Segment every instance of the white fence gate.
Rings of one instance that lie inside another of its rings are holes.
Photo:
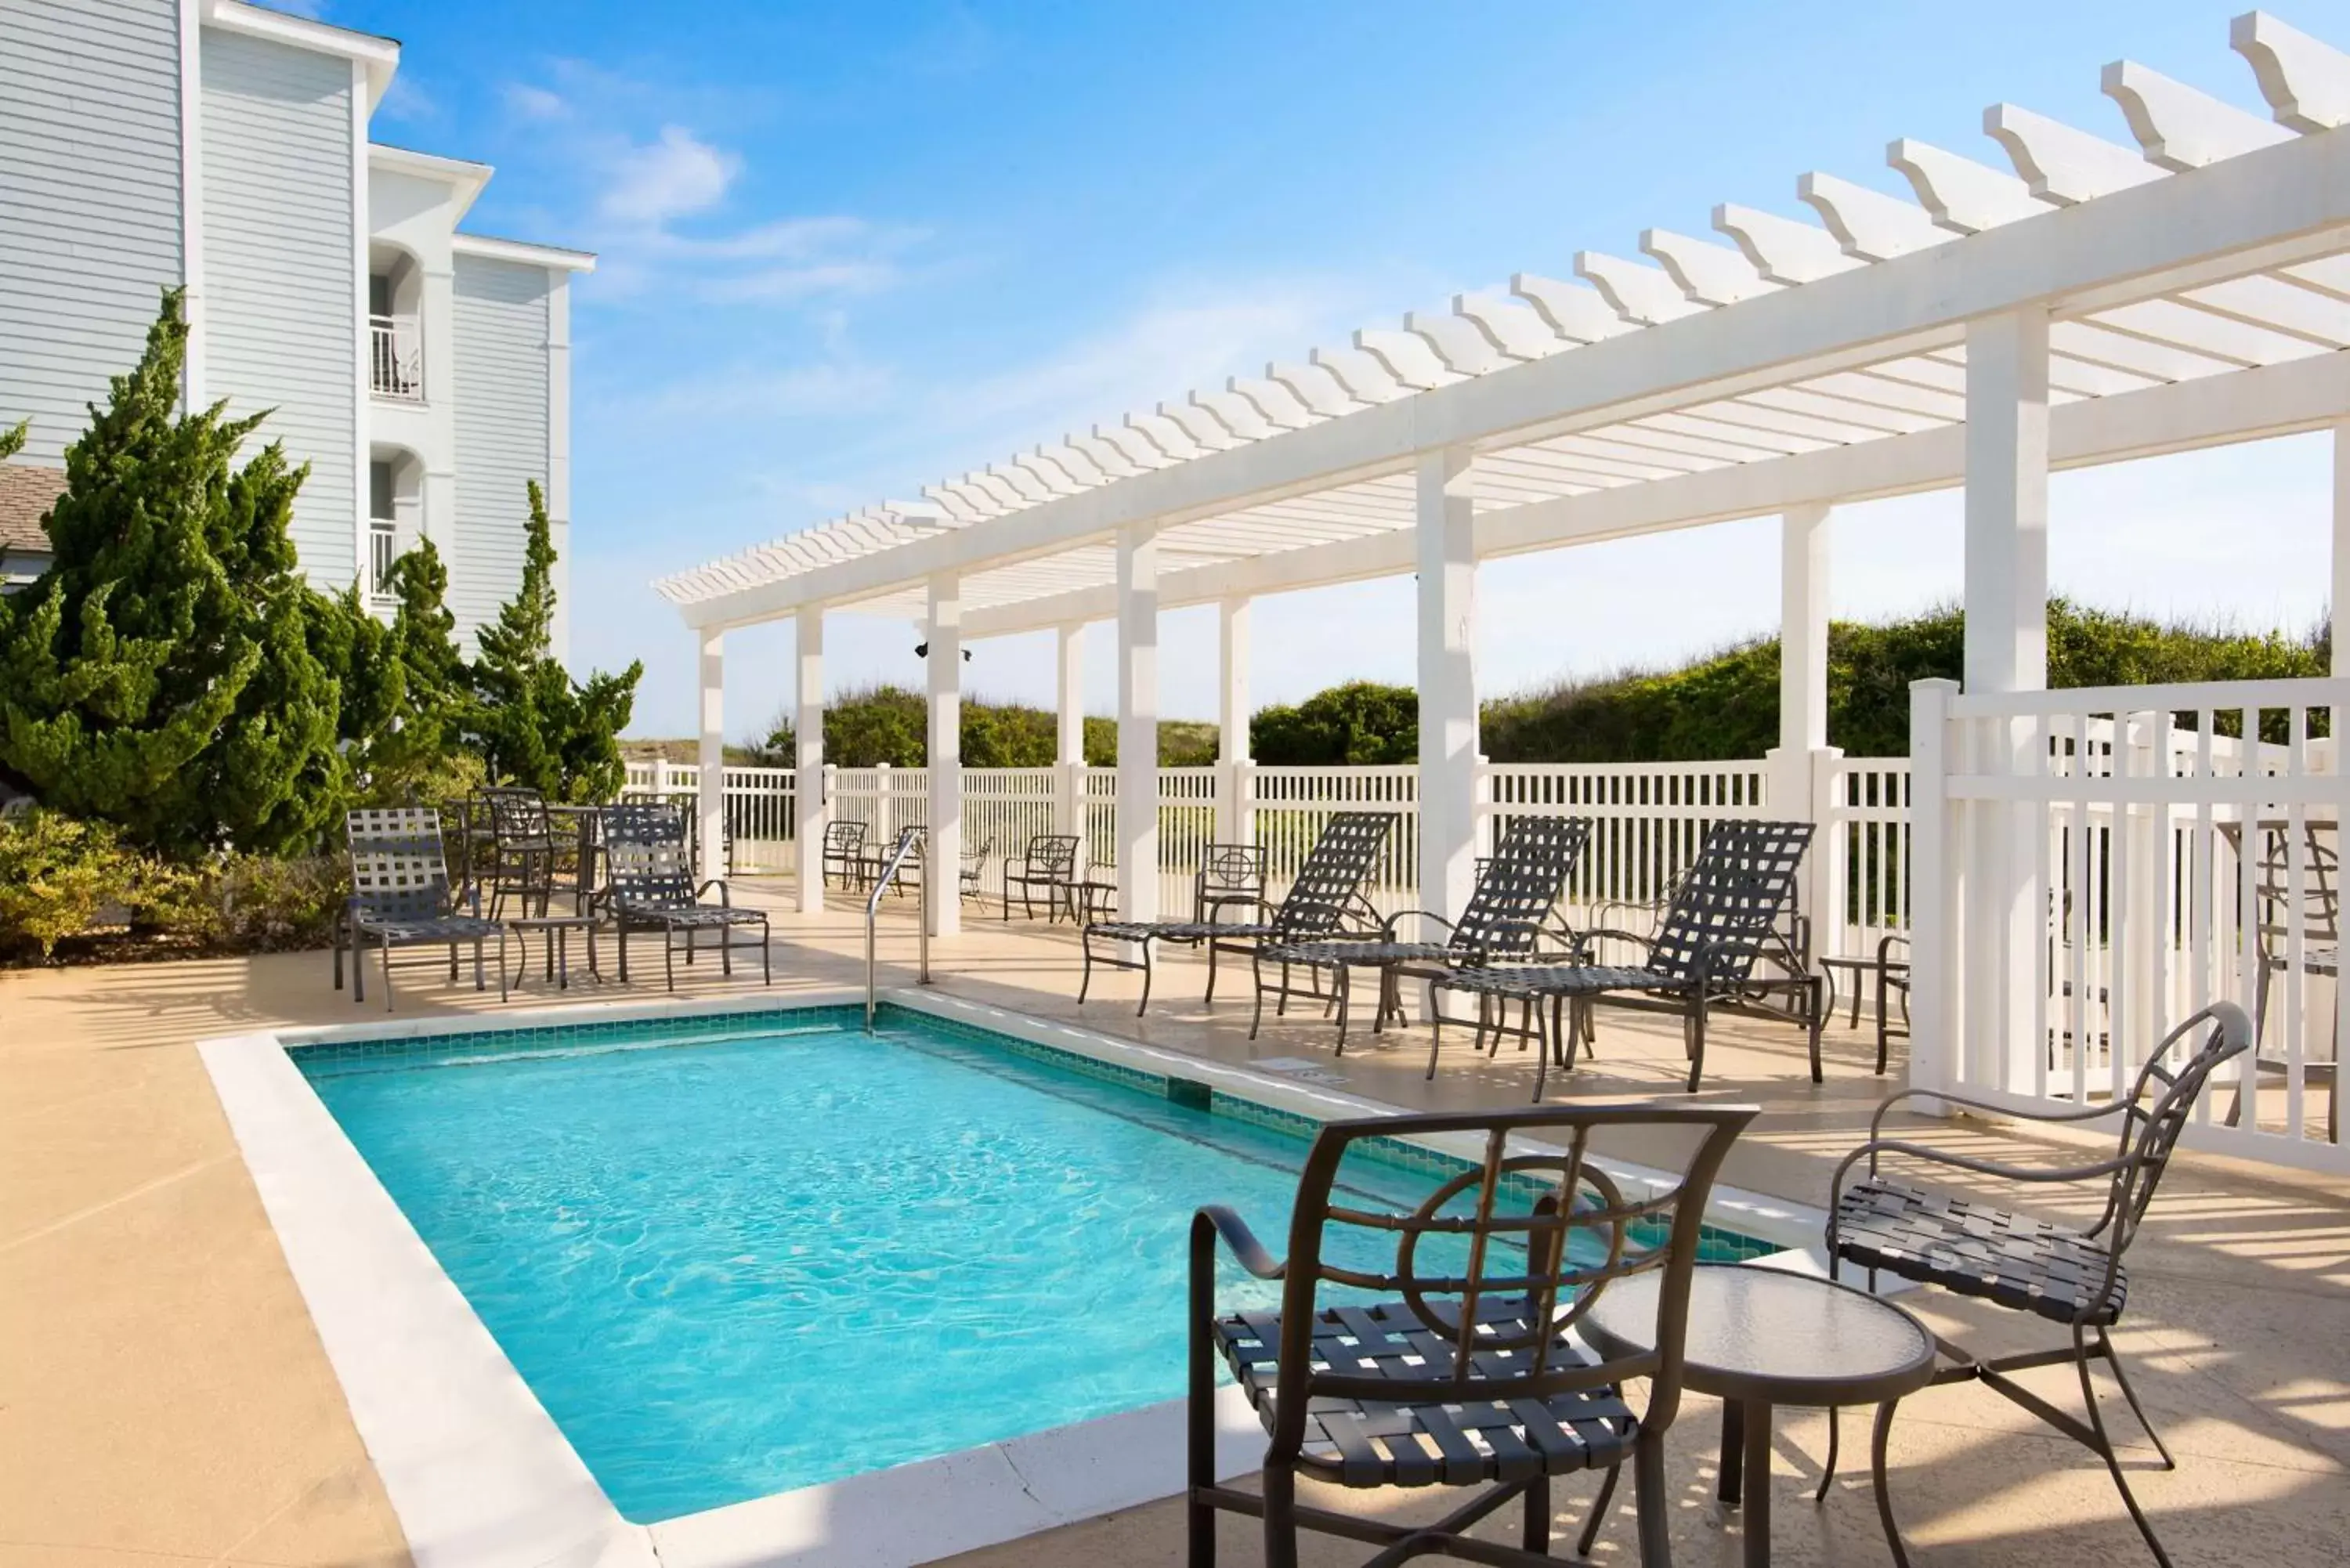
[[[2330,732],[2350,704],[2350,680],[2279,680],[1962,696],[1942,682],[1920,686],[1912,715],[1918,794],[1912,834],[1918,967],[1912,1080],[2022,1108],[2086,1106],[2124,1094],[2155,1043],[2181,1020],[2215,999],[2234,1000],[2259,1022],[2259,1044],[2200,1104],[2189,1139],[2205,1147],[2297,1166],[2350,1171],[2339,1137],[2338,833],[2346,789]]]

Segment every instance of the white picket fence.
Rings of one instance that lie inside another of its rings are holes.
[[[1593,839],[1563,901],[1569,920],[1586,921],[1607,904],[1651,904],[1664,898],[1692,859],[1712,822],[1768,813],[1767,765],[1758,761],[1655,764],[1483,764],[1480,769],[1481,849],[1486,852],[1513,819],[1529,815],[1582,816],[1594,822]],[[1418,905],[1418,769],[1413,766],[1279,767],[1245,764],[1159,770],[1160,908],[1171,914],[1190,909],[1192,875],[1207,846],[1243,821],[1250,839],[1267,849],[1269,879],[1275,896],[1289,884],[1331,815],[1349,809],[1392,812],[1396,823],[1366,887],[1371,902],[1387,913]],[[1836,867],[1826,878],[1832,907],[1818,923],[1823,952],[1873,952],[1878,935],[1902,926],[1908,763],[1829,757],[1815,793],[1823,841]],[[1117,861],[1115,769],[1049,767],[963,770],[963,842],[988,848],[983,887],[995,888],[998,867],[1038,834],[1076,830],[1088,872],[1107,880]],[[790,769],[728,767],[725,809],[734,869],[748,872],[788,871],[795,865],[795,786]],[[927,817],[927,769],[827,767],[827,794],[836,820],[862,821],[876,843]],[[643,763],[629,767],[629,793],[691,799],[699,775],[694,765]],[[1227,813],[1227,795],[1237,794],[1242,810]]]
[[[2225,1082],[2199,1105],[2192,1142],[2253,1158],[2336,1171],[2350,1170],[2339,1136],[2336,1075],[2344,999],[2334,978],[2338,940],[2338,831],[2346,793],[2333,741],[2312,736],[2350,712],[2350,681],[2293,680],[1965,697],[1939,686],[1920,691],[1912,724],[1918,771],[1912,836],[1919,967],[1913,1080],[2022,1108],[2087,1106],[2126,1092],[2153,1044],[2178,1022],[2216,999],[2232,999],[2261,1022],[2257,1061],[2225,1069]]]

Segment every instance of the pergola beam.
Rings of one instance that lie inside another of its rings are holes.
[[[1409,469],[1419,453],[1456,445],[1482,451],[1835,372],[1951,340],[1967,320],[2032,305],[2095,310],[2323,254],[2350,223],[2350,139],[2310,134],[1978,234],[1958,246],[1938,243],[1875,264],[1461,380],[1008,513],[984,527],[921,533],[890,547],[680,607],[691,626],[732,625],[787,615],[802,601],[861,599],[944,570],[972,571],[1025,555],[1049,555],[1141,522],[1160,526]],[[1357,394],[1383,392],[1356,376],[1372,356],[1341,349],[1319,362],[1345,365]]]
[[[1964,426],[1956,424],[1921,432],[1723,468],[1478,514],[1477,554],[1482,558],[1762,515],[1805,504],[1831,504],[1950,488],[1963,482]],[[2350,416],[2350,366],[2330,356],[2060,405],[2051,410],[2051,467],[2069,470],[2223,444],[2325,428]],[[1330,586],[1409,573],[1414,563],[1410,531],[1401,531],[1162,576],[1159,600],[1162,609]],[[1107,619],[1115,613],[1114,590],[1100,585],[1040,599],[966,612],[966,637],[1009,636],[1055,624]]]

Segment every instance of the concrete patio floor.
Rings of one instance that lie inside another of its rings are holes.
[[[200,1037],[265,1026],[380,1019],[328,987],[324,954],[0,974],[0,1568],[200,1563],[388,1568],[409,1556],[192,1045]],[[2350,1184],[2183,1156],[2131,1258],[2133,1291],[2122,1346],[2181,1467],[2165,1473],[2141,1440],[2129,1448],[2134,1481],[2178,1563],[2325,1563],[2350,1550]],[[1200,1003],[1201,970],[1180,954],[1164,969],[1149,1019],[1133,1018],[1138,976],[1110,973],[1081,1011],[1068,928],[1006,927],[972,910],[964,936],[933,951],[940,986],[953,993],[1225,1061],[1308,1056],[1355,1092],[1409,1107],[1523,1103],[1533,1063],[1509,1048],[1489,1063],[1455,1040],[1433,1085],[1425,1083],[1426,1031],[1357,1044],[1334,1062],[1328,1024],[1295,1014],[1247,1043],[1243,973],[1211,1011]],[[1894,1495],[1917,1561],[1923,1564],[2150,1563],[2098,1460],[1982,1389],[1932,1389],[1905,1404],[1890,1446]],[[1867,1033],[1829,1033],[1825,1086],[1808,1084],[1797,1029],[1741,1022],[1716,1033],[1708,1086],[1764,1106],[1724,1177],[1734,1184],[1813,1205],[1890,1081],[1873,1077]],[[1775,1532],[1779,1563],[1887,1563],[1866,1481],[1865,1418],[1847,1423],[1841,1480],[1820,1509],[1807,1501],[1825,1449],[1825,1417],[1787,1412],[1777,1436]],[[968,1565],[1174,1564],[1184,1560],[1180,1506],[1169,1501],[970,1555]],[[1678,1562],[1735,1562],[1738,1519],[1711,1502],[1719,1406],[1691,1396],[1670,1440]],[[1677,1025],[1603,1014],[1599,1059],[1550,1087],[1553,1099],[1671,1093],[1681,1072]],[[862,981],[860,920],[777,913],[775,994]],[[403,1016],[499,1012],[495,997],[448,987],[431,956],[410,954],[398,972]],[[1927,1293],[1906,1298],[1936,1325],[2000,1345],[2033,1333],[2009,1315]],[[1914,1136],[2030,1158],[2050,1150],[1978,1126],[1918,1122]],[[900,909],[884,924],[885,985],[908,980],[911,928]],[[707,959],[680,985],[682,996],[758,990],[755,973],[723,982]],[[1562,1532],[1578,1527],[1593,1487],[1575,1480],[1557,1489]],[[1632,1561],[1629,1508],[1603,1535],[1598,1561]],[[1225,1522],[1226,1562],[1259,1561],[1248,1521]],[[1377,1500],[1406,1515],[1440,1512],[1445,1497],[1397,1493]],[[1358,1563],[1367,1548],[1315,1542],[1307,1563]],[[2036,1375],[2061,1404],[2071,1385],[2061,1370]],[[658,993],[658,973],[639,967],[630,996]],[[752,898],[782,909],[782,887],[750,884]],[[535,980],[515,1006],[556,1000]],[[2087,1194],[2050,1212],[2095,1211]]]

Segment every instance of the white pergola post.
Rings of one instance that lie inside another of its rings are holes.
[[[726,871],[724,847],[723,695],[723,630],[706,629],[701,633],[699,665],[700,691],[700,724],[697,784],[698,880],[723,879]]]
[[[825,834],[831,819],[824,752],[823,659],[824,613],[821,607],[807,607],[795,617],[795,716],[797,906],[802,914],[820,913],[824,907],[823,850]]]
[[[1449,919],[1459,919],[1473,885],[1477,843],[1478,711],[1474,669],[1475,577],[1471,453],[1464,448],[1421,454],[1416,467],[1418,587],[1418,683],[1419,697],[1419,903]]]
[[[2337,678],[2350,676],[2350,625],[2345,625],[2345,617],[2350,617],[2350,419],[2335,423],[2334,432],[2330,617],[2332,623],[2331,674]],[[2336,771],[2350,773],[2350,760],[2337,752]],[[2337,748],[2345,743],[2337,738]]]
[[[1978,694],[2044,690],[2046,683],[2047,508],[2050,414],[2049,323],[2045,309],[2029,307],[1971,321],[1967,331],[1964,690]],[[1964,878],[1945,884],[1946,898],[1964,885],[1966,909],[1951,915],[1972,923],[1959,1013],[1965,1037],[1950,1043],[1950,1058],[1977,1086],[2004,1087],[2029,1081],[2039,1048],[2031,1036],[2049,913],[2038,891],[2033,812],[2022,805],[1984,812]],[[2030,728],[2019,722],[2002,743],[2012,752],[2007,772],[2034,773]]]
[[[1250,729],[1250,599],[1228,598],[1219,602],[1219,719],[1218,838],[1224,843],[1251,843],[1254,836],[1253,784]]]
[[[1081,624],[1064,624],[1057,628],[1055,832],[1078,836],[1081,863],[1086,846],[1084,815],[1084,656],[1086,627]],[[1017,854],[1023,846],[1005,846],[1005,853]]]
[[[933,937],[949,938],[960,933],[959,871],[961,863],[962,772],[960,754],[960,679],[962,664],[961,593],[959,577],[951,572],[933,575],[929,581],[927,773],[928,792],[927,829],[922,889],[929,929]]]
[[[1814,821],[1818,830],[1801,870],[1798,895],[1802,910],[1813,922],[1814,951],[1826,952],[1841,913],[1831,907],[1837,846],[1830,843],[1818,810],[1821,779],[1835,755],[1827,746],[1828,604],[1830,582],[1830,509],[1823,504],[1790,509],[1782,515],[1782,577],[1780,714],[1778,743],[1768,754],[1769,815],[1782,821]]]
[[[1117,877],[1121,916],[1128,920],[1150,920],[1158,918],[1158,547],[1154,530],[1146,524],[1120,529],[1117,543],[1117,591],[1118,649]]]

